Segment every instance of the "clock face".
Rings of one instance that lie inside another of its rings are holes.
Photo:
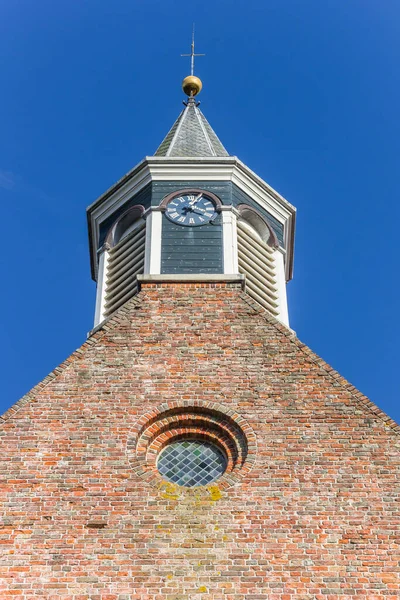
[[[208,223],[214,219],[217,215],[216,207],[213,201],[208,197],[206,192],[186,192],[181,195],[174,197],[168,202],[165,215],[169,218],[168,219],[177,224],[185,226],[200,226]]]

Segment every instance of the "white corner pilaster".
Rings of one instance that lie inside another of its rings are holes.
[[[277,248],[274,252],[274,256],[276,275],[277,286],[278,296],[278,308],[279,314],[277,317],[280,321],[289,327],[289,322],[286,285],[285,269],[284,260],[284,255],[281,249]]]
[[[223,264],[224,274],[238,274],[238,260],[237,237],[237,218],[231,207],[222,207],[222,217],[223,239]]]
[[[158,209],[151,209],[146,215],[146,228],[145,251],[144,274],[160,274],[161,268],[161,246],[162,224],[162,212]]]
[[[107,271],[109,258],[109,248],[108,244],[104,244],[98,253],[98,274],[97,281],[96,304],[94,326],[95,327],[104,320],[105,303]]]

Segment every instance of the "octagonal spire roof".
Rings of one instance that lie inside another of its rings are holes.
[[[198,107],[198,104],[193,97],[189,97],[185,107],[157,150],[154,156],[179,157],[225,157],[229,155],[205,117]]]

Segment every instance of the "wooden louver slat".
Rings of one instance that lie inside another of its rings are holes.
[[[276,291],[276,282],[275,278],[267,277],[261,266],[256,263],[253,258],[253,262],[246,254],[244,254],[239,247],[238,252],[238,257],[244,266],[249,269],[250,273],[254,276],[255,279],[263,280],[266,287],[270,290],[272,294]]]
[[[238,256],[239,272],[246,274],[246,291],[256,302],[275,316],[279,314],[277,307],[279,306],[275,262],[273,252],[271,248],[254,234],[246,227],[242,225],[239,220],[238,225]]]
[[[144,262],[144,252],[138,261],[135,262],[129,269],[125,269],[121,276],[107,286],[107,295],[112,295],[118,292],[121,287],[131,278],[136,276]]]
[[[130,245],[134,244],[136,239],[142,234],[143,235],[145,228],[145,223],[135,229],[115,246],[110,250],[110,255],[116,256],[120,254],[126,250]]]
[[[105,315],[107,317],[138,292],[137,275],[144,272],[145,238],[145,224],[142,224],[123,239],[114,247],[110,251],[109,259],[106,276]]]
[[[275,281],[275,270],[273,266],[269,267],[270,260],[265,258],[261,255],[257,253],[257,249],[253,247],[245,240],[243,236],[238,236],[241,252],[246,255],[251,262],[255,262],[261,267],[263,272],[265,272],[265,276]]]
[[[123,254],[116,257],[112,256],[110,262],[109,269],[110,275],[121,269],[125,265],[129,263],[131,259],[141,252],[143,251],[143,246],[144,236],[141,236],[134,245],[130,247],[128,252]]]
[[[129,261],[124,263],[120,265],[119,269],[112,268],[112,272],[109,268],[108,270],[108,287],[113,287],[113,285],[132,269],[133,266],[138,262],[143,259],[144,255],[144,248],[139,252],[141,253],[136,253],[131,256]]]
[[[263,263],[264,267],[274,275],[275,273],[273,265],[273,255],[270,251],[266,252],[265,249],[269,247],[261,240],[256,240],[252,237],[250,237],[245,229],[238,228],[238,237],[241,241],[243,246],[249,250],[253,254]]]

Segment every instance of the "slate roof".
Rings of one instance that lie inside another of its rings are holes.
[[[181,113],[157,150],[154,156],[185,157],[199,157],[230,156],[213,130],[205,117],[197,106],[194,98],[189,98],[186,107]]]

